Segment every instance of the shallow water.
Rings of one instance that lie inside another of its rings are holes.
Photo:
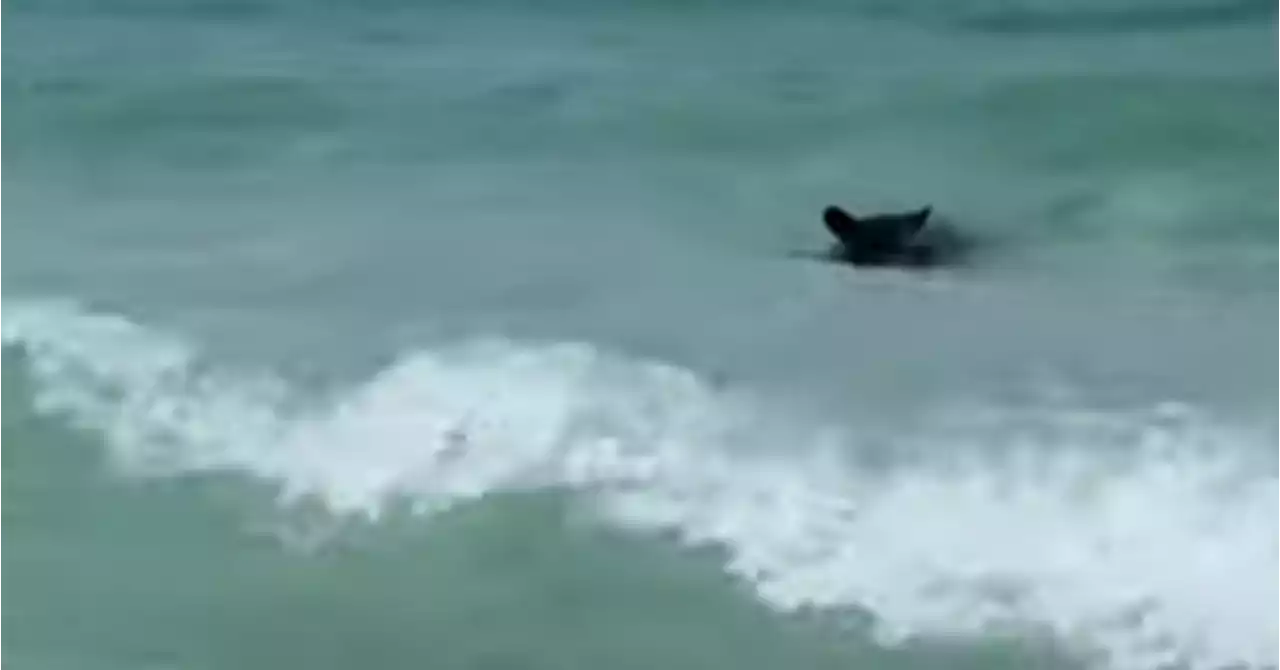
[[[1272,667],[1276,666],[1276,301],[1274,6],[1256,3],[549,3],[535,11],[513,3],[124,2],[107,7],[71,0],[10,6],[4,34],[9,255],[4,280],[4,463],[11,586],[5,659],[26,667],[759,667]],[[831,201],[857,211],[925,204],[979,242],[971,264],[925,273],[856,270],[794,258],[828,244],[818,216]]]

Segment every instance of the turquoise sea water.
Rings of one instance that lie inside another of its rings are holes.
[[[125,1],[24,0],[4,12],[4,356],[5,662],[19,668],[1172,668],[1277,667],[1276,170],[1275,8],[1254,0],[554,2]],[[841,268],[795,257],[827,245],[818,214],[832,201],[857,211],[928,204],[977,243],[971,264],[921,273]]]

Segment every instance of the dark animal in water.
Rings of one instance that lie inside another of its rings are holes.
[[[856,217],[835,206],[828,206],[823,213],[824,224],[838,242],[829,254],[830,259],[858,265],[889,265],[915,267],[938,265],[955,261],[962,250],[962,239],[945,226],[934,226],[926,230],[932,211],[931,205],[918,210],[900,213],[876,214]]]

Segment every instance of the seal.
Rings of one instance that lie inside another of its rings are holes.
[[[828,230],[838,241],[827,254],[826,259],[856,265],[922,267],[957,263],[969,246],[968,240],[946,225],[931,225],[932,205],[912,211],[855,216],[834,204],[823,209],[822,218]]]

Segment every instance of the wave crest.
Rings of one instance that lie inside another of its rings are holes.
[[[762,600],[780,610],[856,607],[874,613],[877,632],[888,642],[911,635],[982,634],[995,628],[1045,626],[1118,668],[1276,664],[1276,476],[1251,469],[1249,453],[1265,453],[1271,436],[1219,424],[1184,407],[1121,415],[1073,410],[964,412],[904,431],[898,440],[927,444],[940,457],[877,467],[856,466],[850,455],[869,448],[854,428],[798,419],[750,394],[714,388],[686,369],[614,356],[582,343],[537,347],[491,338],[448,349],[413,351],[359,386],[314,395],[275,376],[222,369],[201,360],[194,347],[116,316],[87,313],[70,304],[29,303],[4,311],[3,342],[25,352],[36,408],[102,434],[113,459],[128,473],[153,476],[224,470],[278,483],[285,504],[304,498],[321,499],[334,513],[378,514],[399,500],[425,515],[496,492],[552,486],[574,490],[607,521],[624,528],[673,533],[685,544],[723,547],[726,571],[753,585]]]

